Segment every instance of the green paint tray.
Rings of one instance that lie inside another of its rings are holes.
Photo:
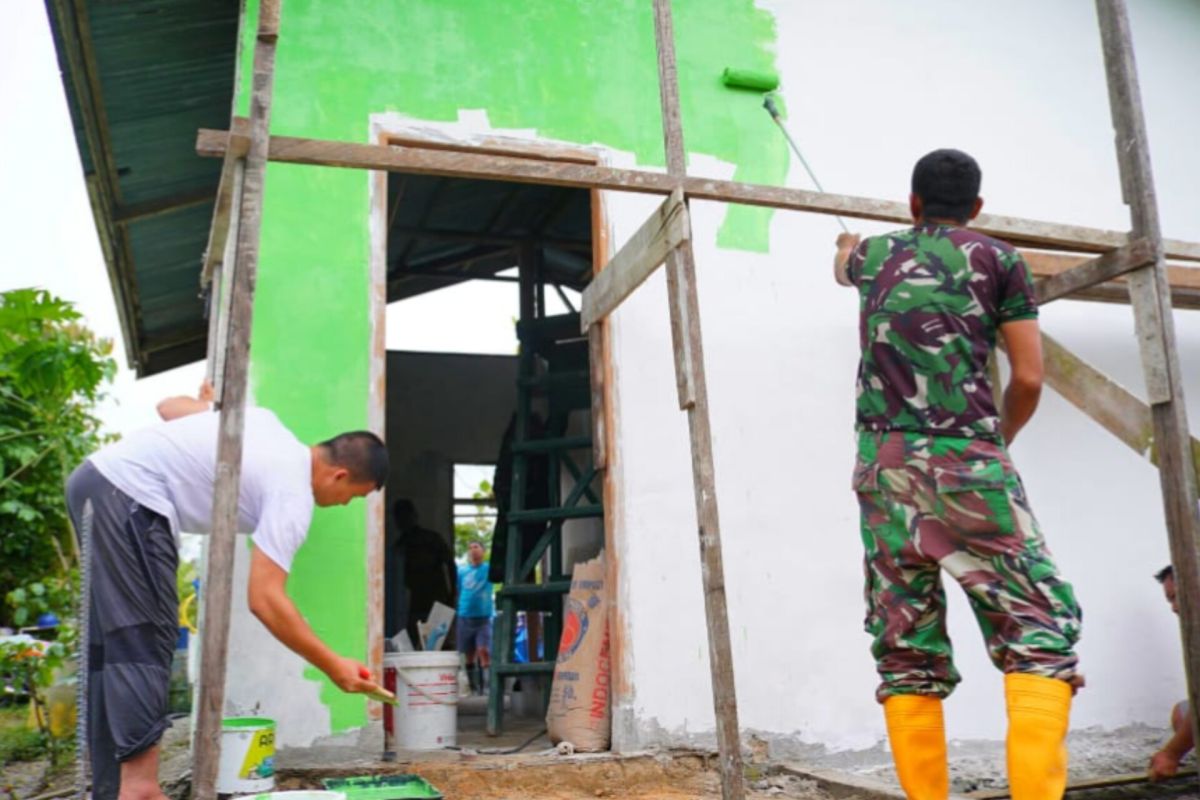
[[[411,798],[419,798],[423,800],[443,800],[443,795],[435,787],[419,776],[410,774],[383,776],[365,776],[324,779],[323,784],[327,790],[343,792],[348,800],[407,800]]]

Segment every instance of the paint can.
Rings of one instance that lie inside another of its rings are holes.
[[[384,709],[385,750],[431,750],[454,746],[456,742],[459,655],[455,652],[435,651],[384,653],[384,686],[397,696],[398,706],[386,705]]]
[[[275,721],[270,719],[251,717],[233,717],[222,720],[221,739],[221,748],[216,785],[217,794],[229,794],[253,792],[269,792],[275,787]]]

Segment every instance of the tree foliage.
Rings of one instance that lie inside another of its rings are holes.
[[[493,487],[489,481],[483,479],[472,495],[472,499],[479,501],[475,506],[475,516],[468,518],[460,518],[455,521],[454,529],[455,557],[459,560],[466,556],[471,541],[479,540],[483,542],[485,553],[490,553],[495,519],[495,508],[487,502],[493,497]]]
[[[21,289],[0,293],[0,598],[21,586],[48,575],[66,575],[77,560],[77,550],[66,510],[64,488],[66,477],[91,452],[108,440],[94,412],[116,371],[111,341],[98,338],[80,322],[80,315],[71,304],[39,289]],[[0,624],[14,622],[8,609],[0,609]]]

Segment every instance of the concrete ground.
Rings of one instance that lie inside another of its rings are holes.
[[[608,753],[559,755],[549,743],[542,718],[506,715],[503,735],[487,737],[484,699],[472,697],[460,701],[457,747],[440,751],[398,752],[395,763],[381,762],[382,743],[360,742],[356,747],[325,747],[281,752],[278,759],[278,789],[320,788],[323,779],[364,775],[419,774],[453,800],[591,800],[613,796],[635,800],[675,800],[720,798],[720,775],[712,753],[685,751],[619,756]],[[847,783],[763,763],[751,763],[747,768],[749,798],[792,798],[796,800],[876,800],[898,796],[866,778],[849,776]]]
[[[706,750],[677,750],[619,756],[606,753],[557,756],[545,734],[541,718],[506,715],[504,733],[498,737],[486,736],[484,698],[464,698],[460,709],[458,747],[449,750],[398,753],[395,763],[382,763],[382,739],[378,730],[354,743],[280,751],[278,789],[319,788],[324,778],[376,774],[419,773],[453,800],[580,800],[609,797],[674,800],[720,798],[716,755]],[[824,753],[820,748],[791,746],[775,740],[750,748],[746,773],[749,798],[895,800],[903,797],[896,784],[889,753],[883,746],[853,753]],[[1072,783],[1144,770],[1149,755],[1164,739],[1165,731],[1140,725],[1110,732],[1091,730],[1073,732],[1069,740]],[[994,797],[1005,784],[1002,742],[950,742],[950,757],[955,797]],[[190,787],[189,729],[182,719],[165,735],[161,775],[167,794],[175,800],[184,800]],[[1200,800],[1194,778],[1168,787],[1137,785],[1069,792],[1066,800],[1117,800],[1161,798]],[[4,783],[18,784],[11,796],[21,798],[70,787],[72,770],[35,781],[12,780],[17,775],[6,774]]]
[[[1093,729],[1074,731],[1068,737],[1070,785],[1112,777],[1144,773],[1151,755],[1169,737],[1166,729],[1136,724],[1112,731]],[[994,793],[1007,787],[1004,742],[961,741],[951,740],[948,747],[953,792],[960,795]],[[864,776],[893,786],[897,785],[890,752],[882,745],[867,751],[827,754],[813,748],[791,748],[772,742],[772,756],[818,768]],[[1176,794],[1161,787],[1153,789],[1144,784],[1096,792],[1068,792],[1068,798],[1179,797],[1200,800],[1200,793],[1186,787],[1172,787]],[[1189,756],[1183,763],[1184,768],[1195,768],[1195,756]]]
[[[685,750],[616,757],[606,753],[558,756],[549,744],[542,719],[506,714],[504,734],[495,738],[486,736],[484,698],[465,698],[460,706],[458,748],[453,750],[399,753],[394,765],[379,762],[382,743],[364,748],[320,748],[280,755],[281,788],[316,788],[322,778],[372,774],[418,773],[456,800],[490,800],[494,798],[563,800],[612,796],[635,798],[719,797],[719,778],[713,753]],[[786,742],[768,741],[753,751],[747,771],[750,796],[816,799],[831,797],[866,798],[901,798],[888,750],[883,746],[851,753],[826,753],[820,748],[789,746]],[[1166,731],[1142,725],[1112,731],[1084,730],[1069,736],[1071,783],[1143,771],[1150,755],[1165,739]],[[1006,784],[1003,742],[950,742],[952,790],[959,797],[1003,789]],[[1200,800],[1193,780],[1168,787],[1129,786],[1069,793],[1068,797],[1084,800],[1119,800],[1132,797]]]

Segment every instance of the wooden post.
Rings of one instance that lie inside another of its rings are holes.
[[[672,335],[680,406],[688,415],[712,686],[723,800],[742,800],[745,794],[734,676],[726,600],[711,436],[692,241],[687,239],[669,253],[666,264]],[[686,153],[683,140],[670,0],[653,0],[664,138],[669,175],[680,180],[686,176]]]
[[[1194,732],[1200,732],[1200,515],[1197,508],[1197,491],[1169,291],[1161,232],[1129,21],[1124,0],[1096,0],[1123,193],[1131,215],[1131,238],[1144,237],[1154,246],[1154,265],[1129,273],[1128,279],[1151,411],[1171,554],[1175,575],[1183,649]]]
[[[230,311],[228,350],[219,425],[212,526],[205,577],[200,683],[193,775],[193,797],[197,800],[211,800],[216,797],[215,785],[220,751],[220,731],[223,712],[240,473],[241,469],[246,388],[254,289],[259,250],[263,190],[267,158],[272,87],[281,0],[261,0],[252,78],[250,147],[245,166],[238,226],[234,278]]]

